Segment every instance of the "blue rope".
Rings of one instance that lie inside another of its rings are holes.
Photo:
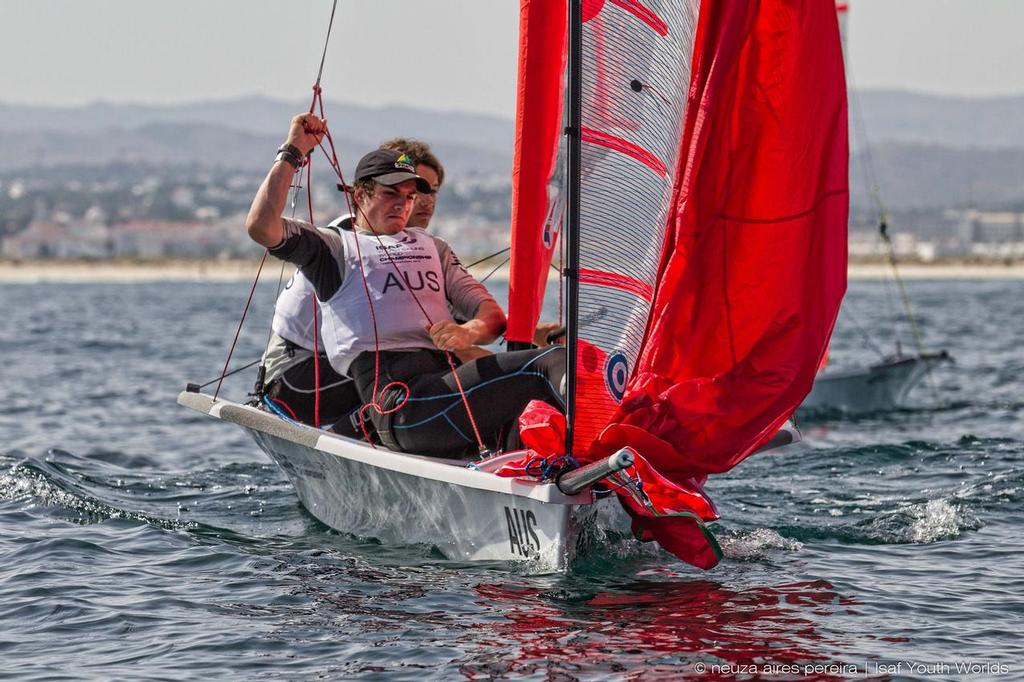
[[[293,419],[285,412],[271,399],[265,395],[263,397],[263,401],[266,406],[279,417],[292,424],[299,425],[304,425]]]
[[[525,466],[525,470],[528,475],[534,476],[542,480],[554,478],[558,473],[569,468],[575,468],[579,466],[578,462],[570,455],[563,455],[555,458],[535,457],[529,460]]]

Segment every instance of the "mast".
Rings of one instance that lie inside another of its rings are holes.
[[[573,453],[574,427],[576,408],[579,287],[579,266],[580,201],[582,101],[581,72],[582,48],[582,0],[568,0],[568,54],[566,95],[567,99],[567,164],[565,234],[567,250],[567,265],[563,273],[567,281],[567,305],[566,316],[567,338],[566,398],[566,455]]]

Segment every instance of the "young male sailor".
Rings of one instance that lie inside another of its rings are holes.
[[[397,151],[377,150],[364,156],[357,166],[353,191],[356,229],[335,234],[282,216],[288,190],[302,157],[316,146],[326,130],[323,121],[309,113],[293,118],[284,152],[280,153],[253,201],[246,223],[248,234],[278,257],[296,264],[314,286],[324,319],[321,329],[328,358],[336,371],[353,377],[362,402],[382,408],[366,410],[386,447],[430,455],[452,456],[474,450],[476,429],[489,447],[497,446],[529,400],[540,399],[562,406],[558,389],[565,371],[564,348],[558,347],[490,355],[462,364],[453,374],[446,351],[459,352],[493,341],[504,329],[505,315],[483,286],[467,273],[446,243],[418,229],[405,227],[418,192],[432,189],[415,171],[410,158]],[[449,311],[449,305],[467,322],[457,325]],[[465,408],[461,392],[470,404],[472,418]]]
[[[336,372],[329,363],[319,330],[314,328],[323,316],[315,315],[314,287],[301,271],[296,271],[276,300],[270,341],[263,357],[264,377],[262,386],[257,386],[257,393],[271,404],[273,408],[305,424],[329,427],[335,432],[352,437],[362,437],[357,414],[362,405],[351,379]],[[417,173],[429,183],[430,191],[418,192],[408,225],[427,229],[436,207],[437,193],[444,181],[444,168],[427,143],[412,139],[395,138],[382,143],[380,148],[396,150],[412,157]],[[351,230],[351,216],[342,215],[326,227],[336,232],[343,226]],[[315,407],[319,389],[319,414]],[[319,352],[319,358],[314,358],[314,347]],[[315,379],[319,370],[319,385]]]

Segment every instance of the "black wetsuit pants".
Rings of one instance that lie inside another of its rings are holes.
[[[409,396],[402,406],[390,414],[382,415],[372,408],[366,410],[385,446],[402,451],[433,456],[456,457],[474,455],[478,449],[473,427],[449,364],[443,352],[424,349],[411,351],[384,351],[380,353],[380,375],[377,386],[381,389],[390,382],[399,381],[408,386]],[[456,366],[456,372],[485,446],[495,450],[518,440],[518,416],[531,400],[542,400],[564,409],[560,388],[565,371],[565,349],[559,345],[547,348],[499,353]],[[369,403],[372,398],[375,378],[374,353],[366,352],[356,358],[350,369],[363,403]],[[393,387],[378,395],[378,403],[387,410],[401,403],[406,394],[405,388]]]
[[[333,370],[325,356],[319,356],[320,396],[319,425],[323,428],[334,427],[335,431],[351,437],[361,437],[353,427],[349,416],[360,408],[362,404],[353,381]],[[289,416],[305,424],[314,425],[315,417],[316,387],[315,379],[316,375],[313,356],[292,366],[266,386],[265,395],[276,403]]]

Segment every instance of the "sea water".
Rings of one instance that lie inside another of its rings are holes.
[[[0,677],[7,679],[496,679],[571,680],[754,679],[1024,679],[1024,560],[1019,546],[1024,523],[1024,399],[1022,395],[1024,304],[1020,281],[922,281],[908,283],[925,347],[955,356],[913,392],[909,409],[854,417],[828,413],[803,424],[805,443],[752,458],[707,486],[724,518],[713,526],[727,557],[715,570],[701,572],[648,545],[602,547],[568,574],[535,576],[499,564],[450,562],[429,546],[389,546],[331,531],[303,511],[288,480],[239,429],[178,407],[174,399],[187,382],[216,378],[224,363],[248,290],[248,283],[0,284]],[[831,362],[838,367],[870,363],[897,349],[916,350],[891,284],[853,280],[832,348]],[[275,284],[260,285],[231,363],[234,368],[257,359],[266,340]],[[224,381],[223,395],[243,399],[255,376],[252,368]]]

